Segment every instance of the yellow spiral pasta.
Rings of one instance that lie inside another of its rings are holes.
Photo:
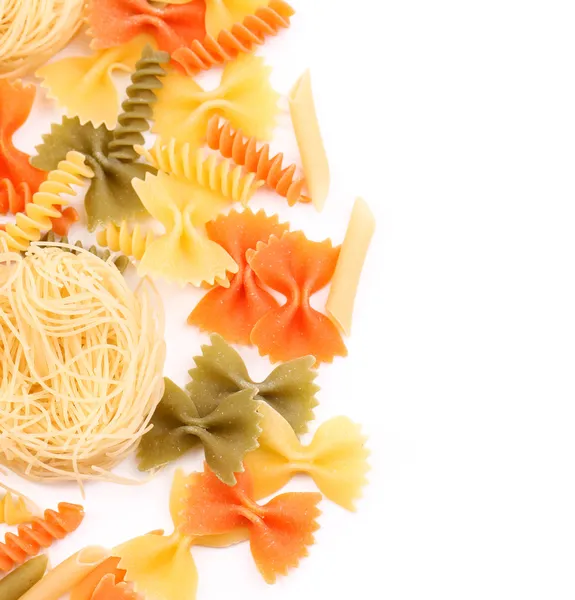
[[[4,523],[10,526],[17,525],[29,522],[32,520],[34,515],[28,507],[25,500],[22,496],[18,496],[8,491],[0,500],[0,523]]]
[[[115,252],[121,252],[125,255],[141,260],[148,246],[156,239],[156,235],[150,230],[143,230],[138,223],[132,230],[126,221],[123,221],[119,227],[109,222],[105,228],[97,232],[97,242],[101,247],[106,247]]]
[[[254,173],[246,174],[242,166],[235,166],[230,159],[220,160],[216,154],[205,155],[201,150],[193,150],[189,143],[180,143],[173,138],[166,142],[159,137],[150,150],[138,146],[136,150],[151,164],[160,170],[197,183],[213,191],[221,194],[226,198],[246,205],[257,189],[264,185],[264,181],[259,181]]]
[[[40,240],[42,233],[52,229],[52,220],[63,216],[59,208],[69,202],[61,196],[77,194],[71,185],[81,185],[85,178],[94,178],[94,173],[85,163],[85,158],[81,153],[74,151],[69,151],[64,160],[59,163],[57,168],[49,173],[46,181],[42,183],[39,189],[33,196],[32,201],[26,205],[25,212],[16,214],[16,223],[7,223],[4,231],[0,231],[0,241],[4,240],[9,250],[16,251],[25,251],[32,242]]]

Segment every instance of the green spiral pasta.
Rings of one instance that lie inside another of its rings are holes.
[[[107,261],[111,255],[111,253],[108,249],[102,250],[93,245],[87,249],[79,240],[74,243],[75,246],[86,250],[105,261]],[[130,263],[130,259],[124,254],[121,254],[113,259],[113,263],[122,274],[124,272]],[[40,241],[45,242],[54,242],[64,244],[70,244],[67,236],[61,237],[56,236],[52,230],[43,236]],[[73,252],[74,251],[64,248],[65,251]]]
[[[48,560],[46,555],[41,555],[28,561],[19,567],[0,581],[0,598],[3,600],[18,600],[42,578],[46,570]]]
[[[123,162],[135,162],[139,157],[133,146],[144,144],[144,138],[142,134],[149,130],[149,121],[153,115],[152,105],[156,102],[156,91],[162,87],[161,77],[166,76],[166,71],[161,65],[170,61],[170,56],[167,52],[155,51],[148,44],[142,52],[142,56],[136,64],[136,68],[131,77],[132,84],[127,88],[127,98],[122,105],[122,112],[118,119],[118,124],[113,133],[113,139],[109,145],[109,158],[114,158]]]

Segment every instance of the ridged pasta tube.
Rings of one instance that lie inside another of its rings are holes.
[[[225,158],[229,158],[239,165],[244,166],[247,171],[255,174],[257,179],[263,181],[280,195],[286,198],[290,207],[298,202],[310,202],[309,198],[301,193],[306,183],[304,179],[296,177],[296,165],[293,164],[285,168],[282,167],[283,157],[281,153],[271,157],[269,144],[264,144],[258,149],[258,143],[255,137],[245,138],[241,130],[234,131],[230,123],[226,121],[220,127],[220,120],[218,116],[213,116],[208,123],[207,134],[207,144],[211,149],[219,151]]]
[[[51,219],[57,219],[61,217],[63,212],[58,208],[69,203],[62,195],[76,195],[72,185],[81,185],[85,178],[94,178],[94,172],[85,163],[85,158],[81,153],[74,151],[69,151],[64,160],[59,163],[57,169],[50,172],[46,181],[42,183],[38,191],[34,194],[31,202],[26,205],[25,212],[16,214],[16,223],[7,223],[4,231],[0,231],[0,240],[5,240],[9,250],[18,251],[25,251],[31,242],[40,240],[42,232],[49,231],[54,227]]]
[[[246,174],[241,166],[234,166],[230,159],[222,160],[214,153],[207,156],[200,150],[193,150],[189,143],[179,144],[177,140],[173,138],[167,143],[159,138],[150,150],[139,147],[135,148],[148,162],[159,170],[193,181],[213,191],[220,193],[226,198],[246,205],[257,189],[263,185],[264,181],[258,181],[256,174],[252,173]]]
[[[113,251],[118,252],[118,251],[127,256],[130,256],[140,261],[148,247],[157,237],[151,230],[143,230],[138,223],[132,230],[127,222],[123,221],[119,227],[111,223],[107,224],[106,228],[98,231],[96,236],[98,245],[106,247]]]
[[[217,37],[208,34],[203,41],[194,40],[189,47],[182,47],[174,52],[173,58],[184,67],[188,74],[195,74],[203,70],[207,70],[214,66],[223,64],[235,58],[241,53],[247,54],[252,52],[259,46],[263,45],[267,37],[274,36],[282,29],[289,27],[291,18],[295,13],[294,9],[287,3],[282,0],[272,0],[267,7],[263,7],[257,10],[255,14],[246,16],[243,21],[232,26],[230,30],[222,30]]]
[[[139,157],[133,146],[144,143],[143,133],[149,130],[149,121],[153,116],[153,110],[152,106],[157,100],[155,91],[162,87],[161,77],[166,76],[166,71],[161,65],[170,61],[169,53],[154,50],[151,46],[147,45],[142,52],[140,60],[136,64],[136,68],[131,77],[131,84],[127,89],[127,98],[122,105],[122,112],[118,118],[118,124],[113,134],[114,139],[109,144],[109,158],[114,158],[123,162],[133,162]]]

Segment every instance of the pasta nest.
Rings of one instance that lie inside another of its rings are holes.
[[[33,244],[25,256],[7,250],[0,240],[0,462],[32,480],[58,480],[115,479],[110,470],[131,451],[150,426],[150,419],[163,393],[162,373],[165,354],[163,335],[163,309],[153,288],[146,279],[133,292],[111,260],[105,261],[83,249],[56,243]]]

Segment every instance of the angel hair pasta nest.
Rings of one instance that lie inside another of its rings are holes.
[[[163,309],[152,286],[145,279],[135,292],[131,290],[116,267],[84,250],[63,251],[64,246],[55,244],[39,245],[33,244],[25,257],[0,247],[0,462],[30,479],[78,480],[113,477],[109,471],[131,451],[145,431],[163,392],[162,372],[165,354],[163,335]]]

